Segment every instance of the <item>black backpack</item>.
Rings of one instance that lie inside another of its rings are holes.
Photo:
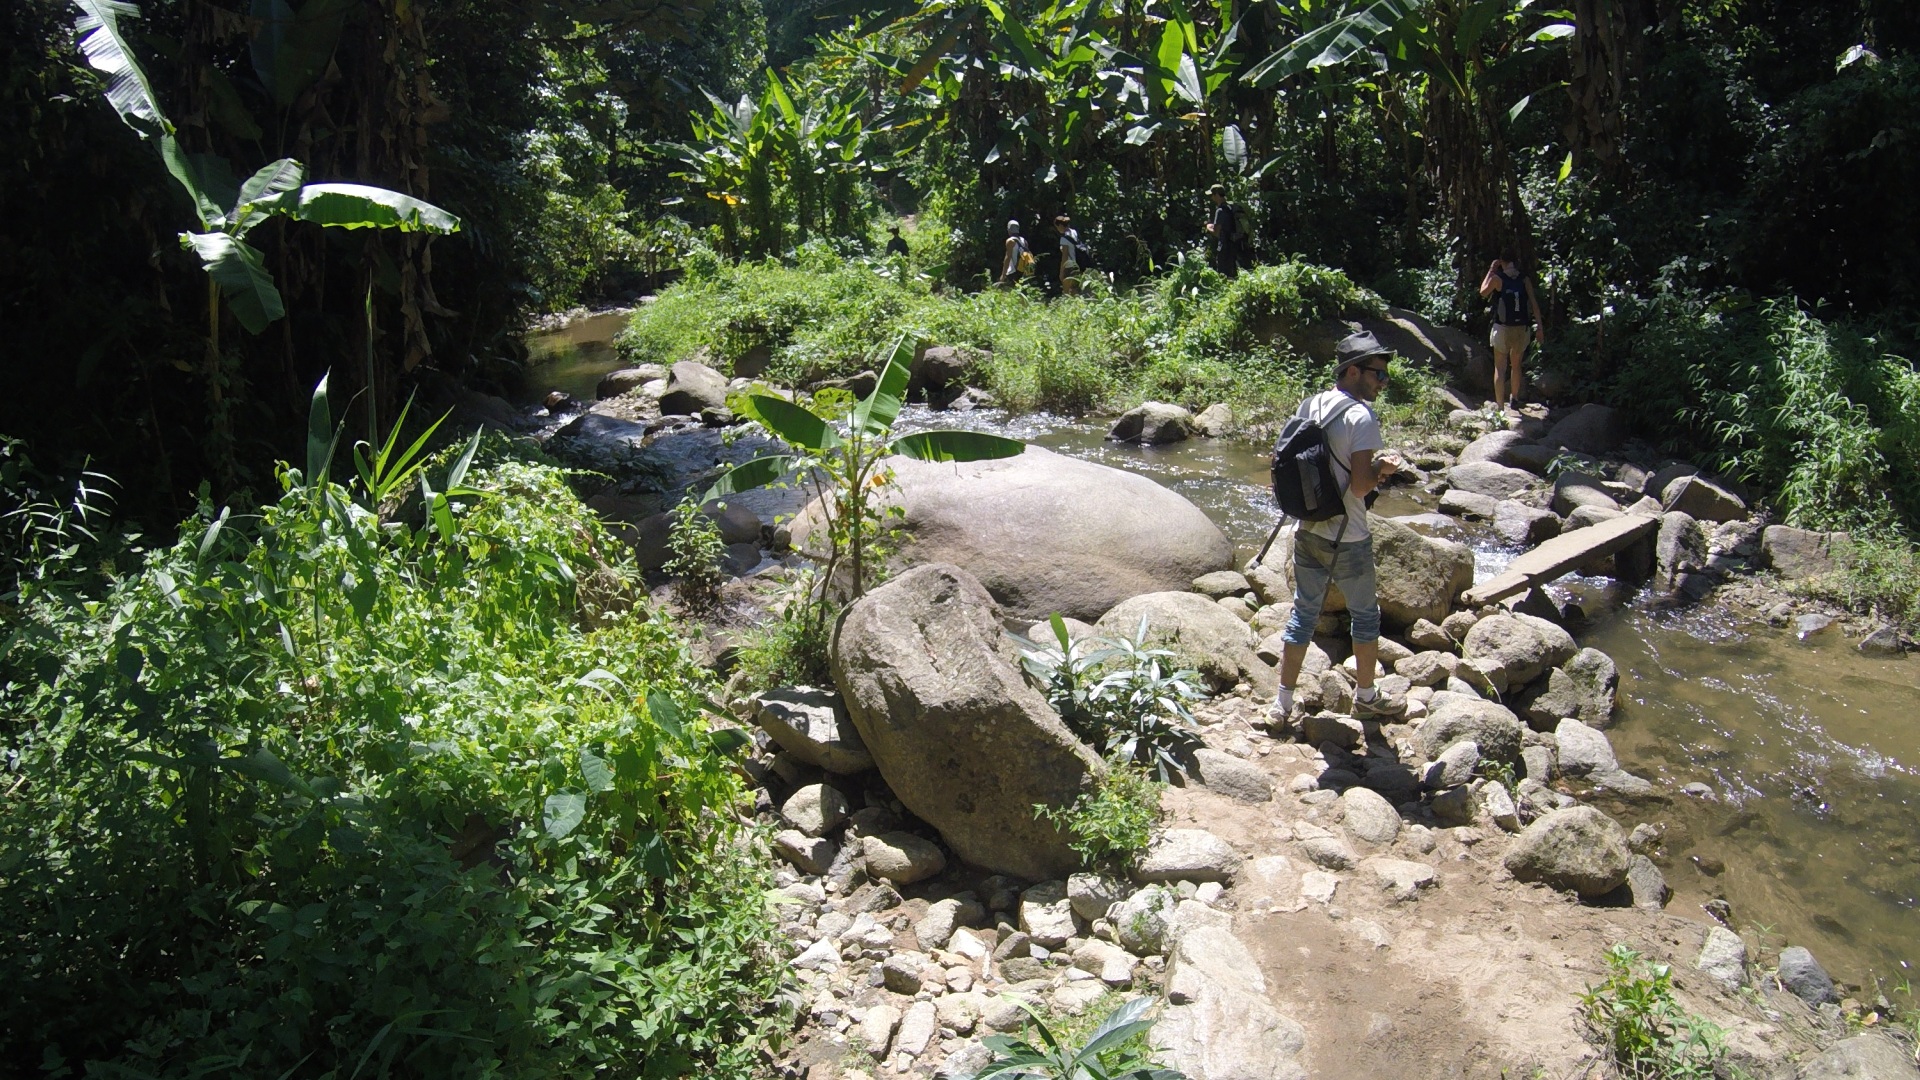
[[[1524,274],[1509,280],[1504,274],[1497,274],[1499,286],[1492,298],[1492,321],[1498,325],[1511,326],[1532,326],[1531,306],[1527,303]]]
[[[1074,258],[1078,267],[1082,269],[1091,269],[1096,267],[1094,254],[1090,246],[1076,229],[1071,237],[1074,248]]]
[[[1301,521],[1316,522],[1342,516],[1346,513],[1342,484],[1336,481],[1324,426],[1306,417],[1295,416],[1287,422],[1276,441],[1270,464],[1270,474],[1275,500],[1285,516]],[[1364,403],[1351,399],[1348,404],[1330,416],[1327,423],[1337,422],[1352,408]]]

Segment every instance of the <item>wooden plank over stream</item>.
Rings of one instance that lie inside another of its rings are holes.
[[[1587,563],[1622,550],[1658,528],[1661,518],[1626,515],[1564,533],[1519,556],[1498,576],[1466,591],[1464,598],[1469,607],[1492,602],[1555,579]]]

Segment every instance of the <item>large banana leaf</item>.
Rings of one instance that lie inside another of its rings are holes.
[[[203,230],[222,227],[226,223],[228,208],[233,206],[238,197],[238,187],[231,174],[230,165],[222,158],[209,154],[188,154],[171,132],[159,136],[159,148],[164,165],[193,203],[197,217]]]
[[[182,246],[196,252],[212,279],[220,288],[230,309],[248,331],[257,334],[285,314],[283,300],[264,265],[262,253],[225,232],[182,233]]]
[[[942,462],[986,460],[1016,456],[1024,451],[1026,445],[1021,441],[987,433],[956,430],[934,430],[907,435],[893,441],[888,446],[890,452],[918,460]]]
[[[282,158],[263,167],[240,186],[235,207],[229,218],[236,236],[243,236],[269,215],[251,204],[265,200],[275,200],[292,191],[296,191],[304,184],[305,166],[292,158]]]
[[[356,184],[325,183],[306,185],[298,189],[297,204],[282,207],[294,217],[326,226],[345,228],[397,228],[404,232],[452,233],[459,230],[461,221],[457,217],[430,203],[388,189]]]
[[[770,484],[791,472],[797,460],[790,455],[771,455],[750,460],[735,467],[725,474],[700,497],[703,503]]]
[[[830,451],[841,444],[841,437],[826,420],[801,406],[771,395],[749,394],[742,406],[742,415],[759,423],[779,438],[793,446],[818,452]]]
[[[1415,0],[1377,0],[1365,8],[1333,20],[1296,39],[1258,64],[1244,78],[1256,88],[1266,88],[1306,70],[1332,66],[1368,50],[1376,40],[1388,34],[1415,11]]]
[[[916,343],[912,336],[903,334],[897,341],[873,391],[855,407],[852,417],[852,427],[855,434],[866,437],[882,437],[889,431],[904,403],[904,395],[909,382],[912,351]]]
[[[79,46],[89,64],[106,76],[106,91],[109,102],[125,122],[143,137],[172,131],[172,126],[160,108],[144,71],[134,59],[117,23],[119,17],[138,18],[140,13],[132,4],[109,0],[73,0],[82,15],[74,27],[81,36]]]

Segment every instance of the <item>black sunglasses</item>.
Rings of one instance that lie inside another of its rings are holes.
[[[1387,366],[1377,367],[1362,366],[1360,370],[1370,373],[1380,380],[1385,381],[1390,378],[1389,370]]]

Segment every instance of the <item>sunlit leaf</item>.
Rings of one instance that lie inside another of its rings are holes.
[[[797,459],[790,455],[769,455],[747,461],[728,471],[700,496],[702,504],[775,482],[793,471]]]
[[[915,433],[893,440],[888,447],[891,452],[918,460],[942,462],[986,460],[1016,456],[1024,452],[1025,446],[1021,441],[987,433],[955,430],[938,430]]]
[[[547,797],[543,805],[542,824],[543,831],[552,839],[561,839],[572,833],[584,820],[586,808],[586,797],[582,793],[564,792]]]
[[[282,298],[265,267],[262,253],[234,237],[222,232],[181,234],[182,246],[198,255],[205,269],[220,288],[230,310],[249,332],[257,334],[286,314]]]

